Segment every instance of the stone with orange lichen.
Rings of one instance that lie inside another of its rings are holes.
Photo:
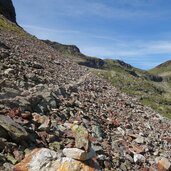
[[[160,161],[159,159],[157,166],[158,166],[158,170],[161,171],[169,171],[171,168],[171,163],[168,159],[163,157]]]
[[[35,170],[39,171],[40,169],[40,171],[46,169],[50,169],[50,168],[53,163],[53,162],[57,160],[57,154],[56,152],[45,148],[40,148],[42,149],[35,149],[23,159],[20,163],[15,166],[13,171],[37,171]]]
[[[17,164],[13,170],[14,171],[56,171],[98,171],[100,170],[98,164],[92,160],[89,160],[85,162],[83,162],[66,157],[62,157],[56,153],[57,152],[44,148],[40,148],[42,149],[34,149],[31,153],[26,156],[24,160],[23,160],[18,164]]]
[[[63,162],[62,163],[59,168],[58,167],[56,171],[95,171],[97,170],[94,165],[93,162],[89,165],[86,165],[86,164],[79,161],[68,158],[64,158]]]
[[[62,157],[64,158],[58,159],[59,160],[55,163],[57,164],[56,166],[57,170],[55,171],[99,171],[101,170],[98,164],[99,163],[95,163],[97,162],[93,160],[89,160],[85,162],[80,161],[72,159],[67,157]]]
[[[28,171],[28,164],[31,160],[33,155],[37,153],[40,149],[37,149],[33,150],[30,154],[26,155],[26,156],[21,162],[17,164],[13,170],[14,171]]]

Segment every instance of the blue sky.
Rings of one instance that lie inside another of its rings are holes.
[[[41,39],[48,39],[66,44],[76,44],[84,54],[97,57],[119,59],[124,61],[136,67],[144,69],[149,69],[161,63],[171,59],[171,0],[13,0],[16,10],[18,23],[26,30]]]

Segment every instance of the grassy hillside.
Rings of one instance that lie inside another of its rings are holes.
[[[1,15],[0,16],[0,30],[3,30],[17,33],[19,36],[23,36],[25,38],[35,38],[35,36],[30,35],[30,34],[23,30],[23,28],[8,20]]]
[[[0,16],[0,29],[5,29],[10,31],[14,31],[20,33],[24,33],[21,28],[17,27],[16,24],[13,23],[6,19],[1,15]]]
[[[55,44],[53,41],[53,45],[49,42],[45,42],[58,50],[64,55],[71,58],[80,65],[84,65],[90,68],[91,71],[101,77],[105,78],[110,82],[116,87],[122,91],[130,95],[136,96],[140,99],[142,103],[151,107],[166,117],[171,118],[171,86],[169,85],[168,81],[164,80],[161,76],[152,71],[148,72],[134,67],[124,62],[119,60],[105,59],[104,60],[87,56],[81,53],[79,49],[72,45],[73,46],[64,45],[57,43]]]
[[[100,76],[101,76],[109,81],[116,87],[122,91],[125,92],[130,95],[136,96],[140,99],[142,103],[151,107],[160,113],[169,118],[171,118],[171,98],[169,98],[171,91],[166,91],[167,88],[165,87],[163,82],[156,82],[148,80],[142,78],[138,78],[134,76],[130,75],[130,74],[123,70],[122,72],[116,71],[115,69],[111,70],[102,70],[92,69],[93,72]]]
[[[162,87],[165,91],[165,94],[164,92],[163,96],[165,99],[166,100],[165,103],[166,105],[167,103],[167,110],[170,111],[171,105],[171,60],[170,60],[168,61],[167,61],[161,64],[150,70],[149,69],[149,73],[155,74],[162,77],[163,79],[163,80],[158,86]],[[160,107],[163,107],[164,109],[165,105],[164,104],[164,108],[163,106]]]
[[[151,73],[159,75],[165,77],[171,77],[171,60],[169,61],[168,61],[159,65],[154,68],[148,71]]]
[[[116,65],[116,66],[109,69],[105,68],[104,70],[100,69],[101,70],[93,69],[92,71],[100,76],[104,77],[105,78],[109,81],[116,87],[122,91],[127,93],[127,94],[136,96],[140,99],[142,103],[151,107],[163,115],[169,118],[171,118],[171,85],[168,80],[161,80],[156,79],[154,75],[151,76],[148,72],[144,71],[134,68],[127,68]]]

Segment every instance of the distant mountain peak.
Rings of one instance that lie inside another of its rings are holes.
[[[16,16],[15,9],[13,5],[12,0],[0,0],[0,14],[2,15],[9,20],[15,23],[16,23]]]
[[[157,66],[157,68],[164,67],[166,67],[171,66],[171,60],[167,61]]]

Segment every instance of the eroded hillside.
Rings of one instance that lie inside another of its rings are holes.
[[[30,35],[14,24],[1,17],[0,24],[0,92],[0,170],[30,171],[41,170],[72,170],[76,171],[83,170],[149,170],[169,170],[171,167],[171,148],[170,143],[171,131],[171,122],[161,116],[152,109],[141,104],[138,99],[129,96],[121,92],[105,80],[91,73],[87,67],[81,66],[72,61],[69,57],[67,58],[59,52],[36,38]]]

